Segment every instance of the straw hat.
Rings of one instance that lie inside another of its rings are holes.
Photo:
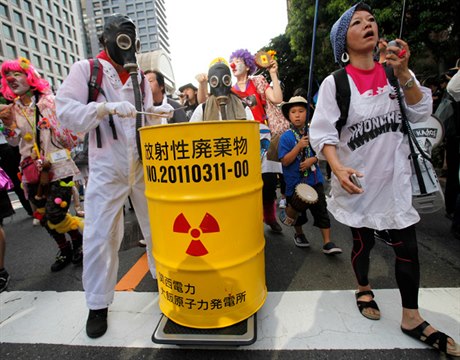
[[[280,107],[283,114],[286,119],[289,119],[289,112],[290,108],[296,105],[299,106],[303,106],[306,108],[308,107],[308,103],[306,99],[304,97],[300,96],[294,96],[293,98],[292,96],[288,102],[283,102]]]

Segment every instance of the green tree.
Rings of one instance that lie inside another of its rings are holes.
[[[460,8],[460,2],[456,0],[407,0],[403,26],[402,38],[409,43],[411,51],[411,67],[421,78],[430,74],[438,74],[442,73],[455,64],[456,59],[460,57],[460,34],[458,16]],[[286,34],[292,49],[292,56],[291,61],[300,66],[308,76],[315,10],[315,0],[291,0],[291,7]],[[333,62],[332,50],[329,38],[332,25],[346,9],[357,1],[344,0],[319,1],[319,8],[317,24],[314,75],[319,82],[337,67]],[[379,28],[380,34],[390,39],[398,37],[401,25],[401,20],[403,1],[398,2],[387,0],[368,0],[367,2],[373,9]]]
[[[302,64],[294,61],[294,54],[290,45],[288,37],[284,34],[272,39],[269,45],[263,48],[263,50],[274,50],[277,52],[276,56],[279,69],[279,78],[284,87],[283,94],[284,100],[288,100],[292,95],[296,89],[301,87],[306,89],[307,83],[308,73]],[[261,73],[268,79],[270,79],[268,72],[266,70]]]

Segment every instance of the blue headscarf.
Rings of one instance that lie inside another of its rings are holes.
[[[348,28],[354,13],[358,7],[365,9],[370,12],[371,8],[366,4],[362,2],[359,2],[354,5],[343,13],[340,18],[336,21],[332,27],[330,34],[330,39],[332,47],[334,54],[334,59],[336,63],[342,66],[344,65],[341,59],[343,53],[346,52],[346,39]]]

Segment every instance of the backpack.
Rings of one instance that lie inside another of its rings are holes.
[[[96,101],[99,95],[102,94],[106,99],[106,96],[102,88],[103,68],[102,64],[98,58],[88,59],[90,67],[90,78],[88,84],[88,103]],[[111,127],[114,140],[118,139],[114,122],[112,114],[109,114],[109,126]],[[99,126],[95,128],[96,132],[96,137],[97,147],[100,148],[102,147],[101,136]],[[141,70],[141,80],[140,87],[142,95],[143,99],[145,94],[144,86],[144,82],[145,76]],[[85,138],[86,142],[88,140]]]

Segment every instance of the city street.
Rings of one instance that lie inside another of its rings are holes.
[[[109,330],[103,337],[94,340],[87,337],[85,331],[87,312],[81,280],[81,267],[70,265],[58,273],[51,273],[50,268],[57,250],[55,243],[42,228],[35,226],[11,193],[11,197],[16,208],[16,216],[5,220],[5,231],[7,240],[6,267],[11,276],[8,290],[0,294],[0,359],[146,359],[319,359],[439,359],[439,354],[402,333],[399,327],[401,308],[399,295],[394,277],[394,254],[391,247],[377,240],[372,256],[370,277],[383,317],[378,321],[367,320],[358,313],[354,297],[355,282],[350,263],[351,237],[349,229],[332,219],[332,238],[344,251],[343,255],[327,256],[322,253],[320,231],[309,223],[303,227],[311,245],[309,249],[296,248],[293,241],[293,229],[283,226],[283,234],[274,234],[266,225],[264,229],[266,242],[265,255],[268,295],[264,305],[257,313],[257,340],[253,345],[237,347],[211,347],[163,345],[153,343],[151,338],[161,314],[158,304],[158,286],[148,272],[144,261],[145,249],[137,246],[140,235],[133,213],[126,204],[125,236],[120,253],[119,282],[113,305],[109,309]],[[421,268],[420,312],[428,322],[460,341],[460,242],[450,234],[450,223],[443,211],[423,216],[417,227]],[[134,274],[142,279],[137,285]],[[137,271],[131,270],[136,263]]]

